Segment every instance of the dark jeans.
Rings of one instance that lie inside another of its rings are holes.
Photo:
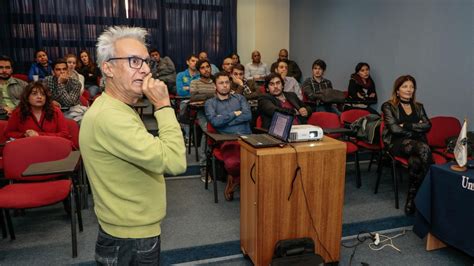
[[[105,232],[99,226],[98,238],[96,243],[95,258],[97,265],[106,265],[110,266],[121,265],[159,265],[160,255],[160,236],[145,238],[129,239],[117,238],[110,235]]]

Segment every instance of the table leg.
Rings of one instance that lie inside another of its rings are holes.
[[[446,247],[447,245],[438,239],[433,235],[430,233],[428,233],[426,244],[426,250],[429,251],[438,249]]]

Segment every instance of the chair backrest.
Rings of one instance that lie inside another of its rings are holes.
[[[380,134],[380,146],[383,151],[385,147],[385,145],[383,141],[383,137],[382,139],[383,132],[385,125],[384,121],[382,120],[380,124],[379,132]]]
[[[352,123],[361,117],[365,116],[370,114],[370,112],[366,110],[358,109],[351,109],[341,113],[340,118],[340,123],[343,125],[350,124]]]
[[[68,130],[72,137],[71,140],[74,146],[75,151],[76,150],[79,150],[79,130],[80,130],[79,126],[76,121],[72,120],[74,119],[65,118],[68,128]]]
[[[327,112],[314,112],[309,118],[307,122],[312,125],[320,126],[322,128],[339,128],[342,126],[341,125],[338,114]],[[340,137],[342,135],[340,134],[330,134],[331,137],[336,138]]]
[[[44,180],[60,176],[58,175],[35,176],[29,177],[22,177],[22,173],[26,170],[28,166],[34,163],[53,161],[66,158],[72,150],[71,141],[64,138],[52,136],[39,136],[35,137],[28,137],[15,140],[7,143],[4,148],[3,158],[4,166],[4,172],[5,178],[15,180]]]
[[[24,74],[16,73],[11,75],[13,76],[12,77],[23,80],[24,81],[28,82],[28,75]]]
[[[7,139],[4,134],[6,128],[8,124],[8,121],[4,120],[0,120],[0,143],[5,143]],[[3,146],[0,146],[0,157],[2,156],[3,152]]]
[[[458,119],[454,117],[442,116],[437,116],[430,119],[432,126],[430,130],[426,135],[427,137],[428,145],[433,147],[442,148],[446,147],[446,139],[454,136],[458,136],[461,130],[461,124]]]
[[[260,116],[258,116],[256,120],[256,126],[257,128],[261,128],[262,126],[262,117]]]

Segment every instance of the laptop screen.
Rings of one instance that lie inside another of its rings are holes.
[[[274,137],[284,141],[287,142],[293,121],[294,117],[291,115],[284,114],[279,112],[275,112],[273,115],[271,124],[268,133],[269,134]]]

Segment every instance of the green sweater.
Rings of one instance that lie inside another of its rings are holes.
[[[167,173],[175,175],[184,172],[186,168],[185,146],[181,130],[173,109],[165,108],[154,113],[158,126],[160,137],[155,137],[148,133],[141,119],[134,109],[122,102],[103,93],[94,103],[86,113],[82,121],[79,139],[82,156],[92,189],[95,206],[95,211],[100,225],[104,231],[113,236],[120,238],[145,238],[161,235],[160,224],[166,213],[166,192],[163,174]]]

